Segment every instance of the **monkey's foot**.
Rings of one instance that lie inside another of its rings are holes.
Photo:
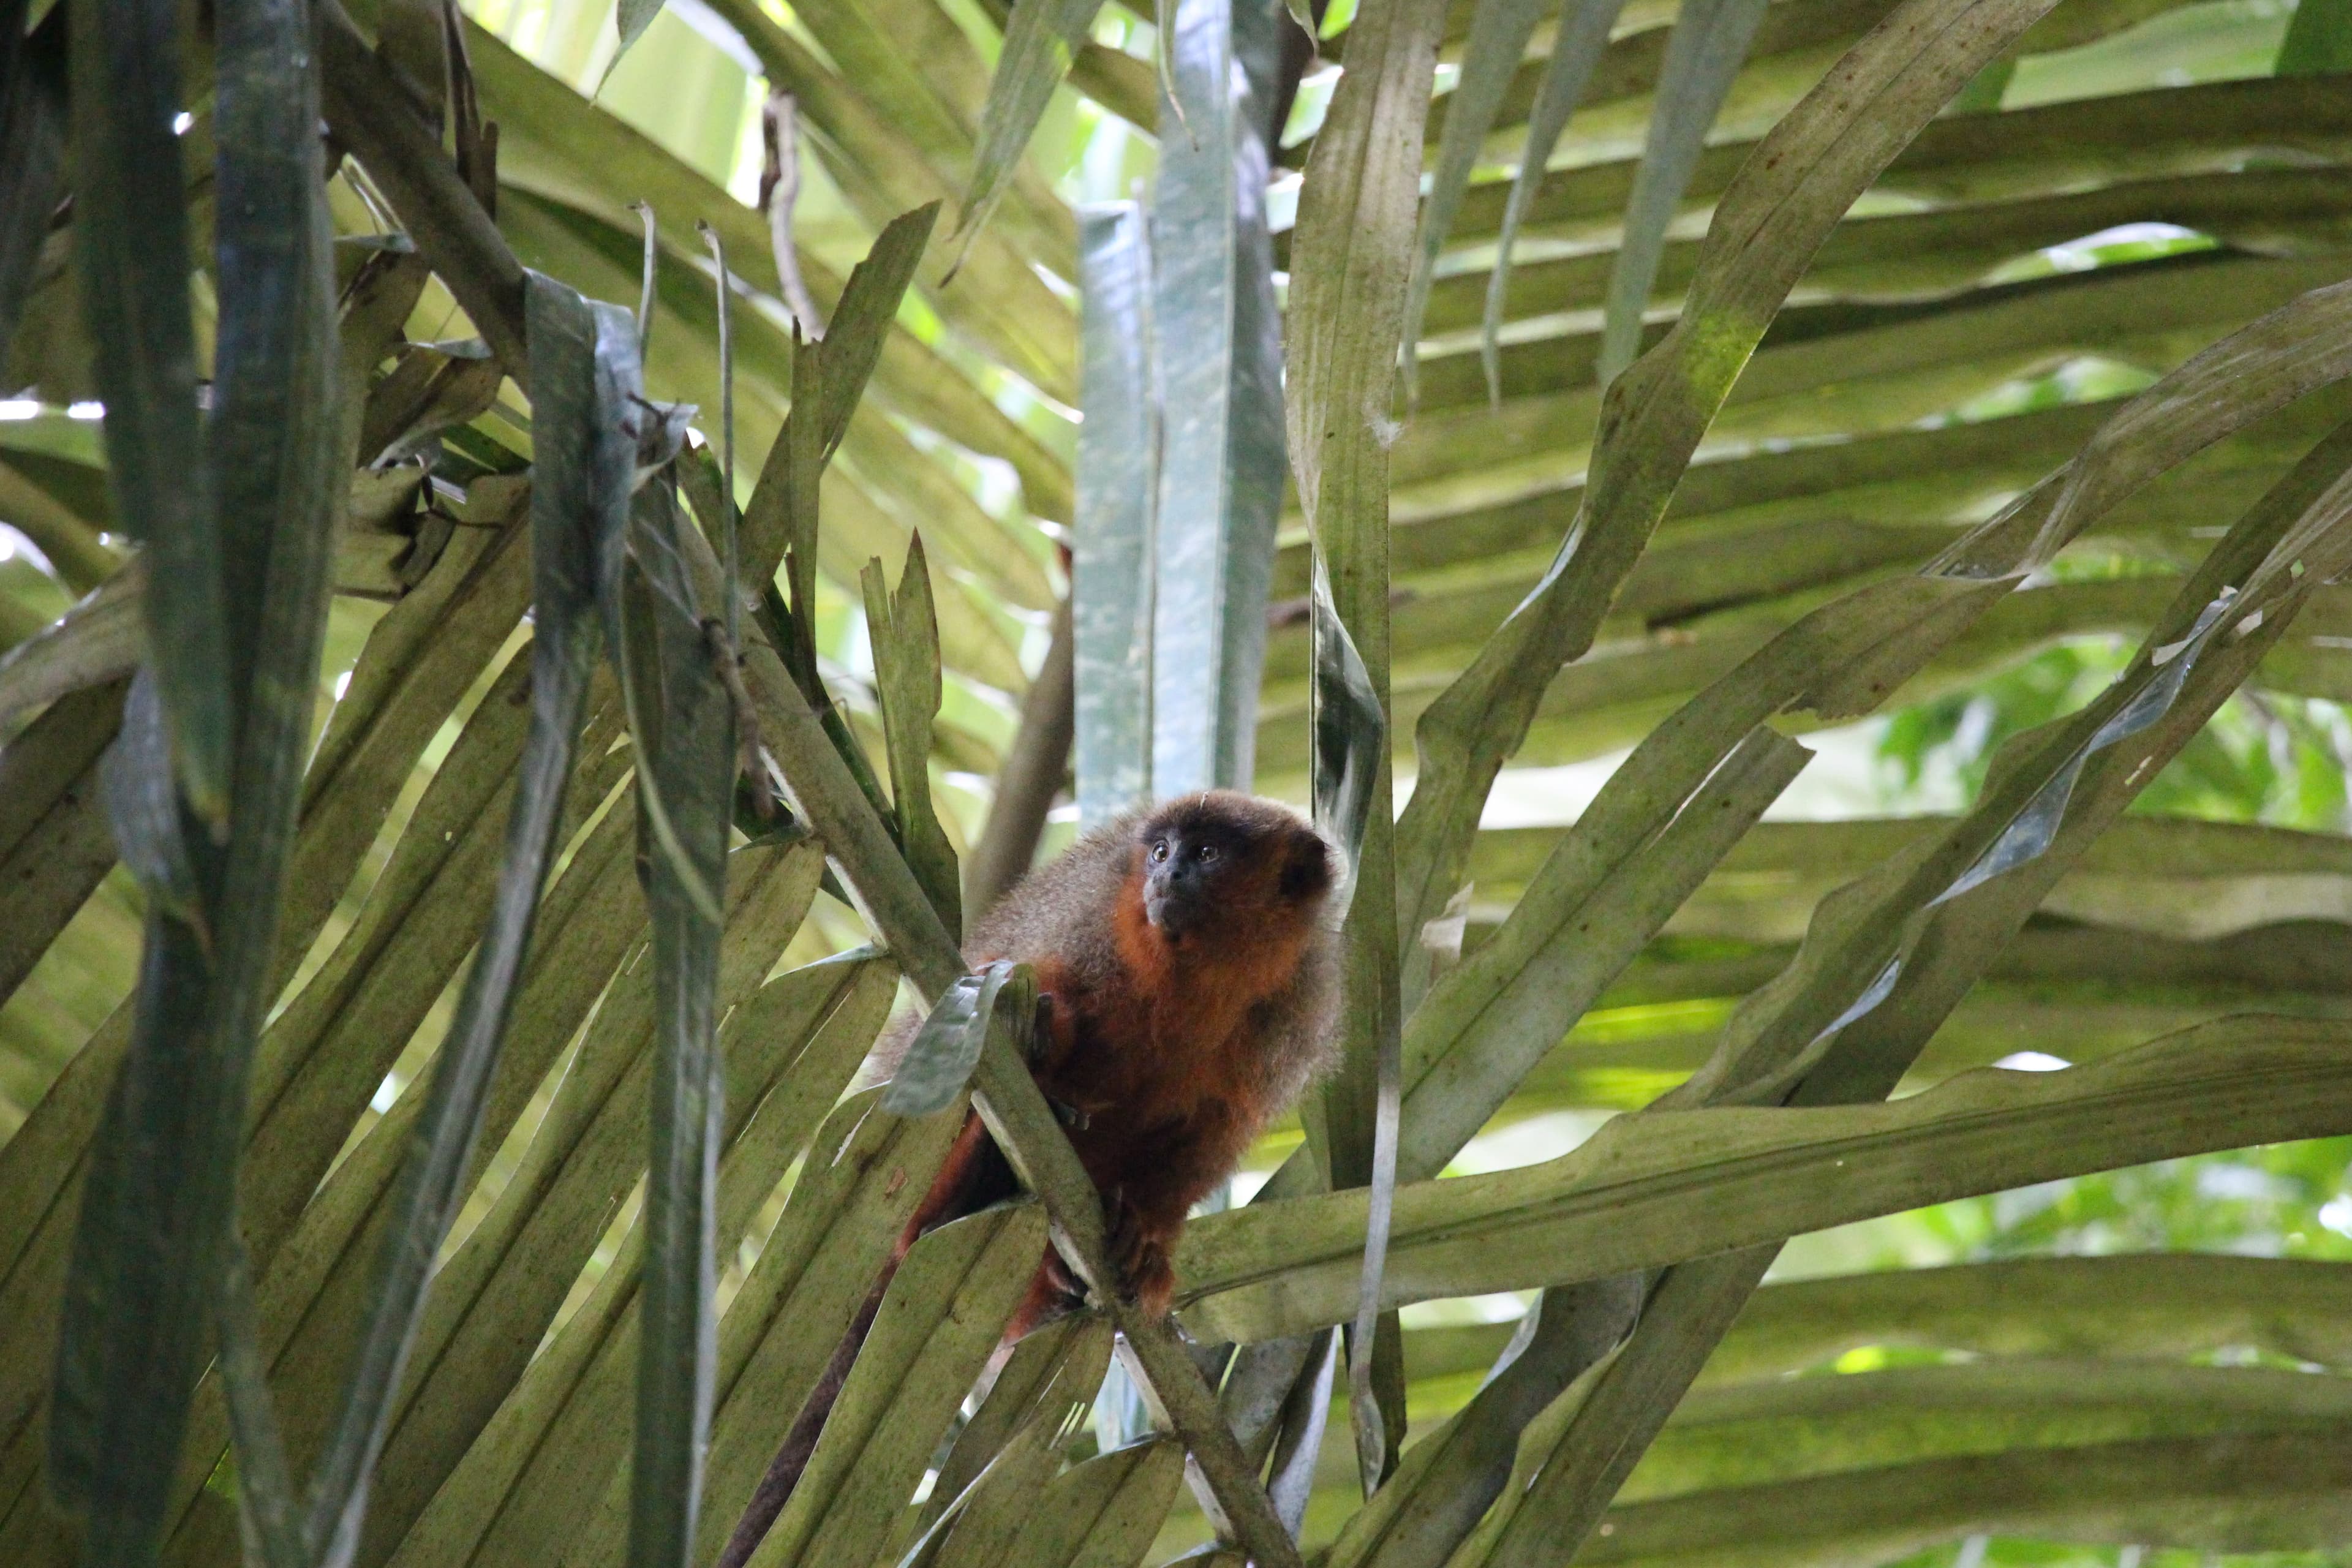
[[[1109,1261],[1118,1275],[1118,1288],[1123,1300],[1138,1305],[1151,1317],[1165,1317],[1172,1303],[1174,1277],[1165,1241],[1141,1213],[1117,1192],[1106,1201],[1109,1225],[1105,1243]]]

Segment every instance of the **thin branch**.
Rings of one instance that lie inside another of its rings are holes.
[[[826,326],[801,275],[792,226],[800,184],[795,99],[790,92],[772,90],[762,110],[764,159],[758,203],[768,221],[775,267],[789,308],[810,341],[822,340]]]
[[[641,359],[649,344],[658,264],[658,243],[656,216],[650,204],[639,199],[629,204],[629,209],[639,216],[643,231],[640,293],[635,321]]]
[[[721,419],[720,477],[721,524],[723,539],[723,615],[725,634],[730,647],[740,643],[740,572],[739,541],[739,510],[735,498],[736,471],[733,353],[730,306],[732,282],[721,237],[707,221],[698,221],[698,228],[711,253],[718,275],[717,301]]]
[[[1049,650],[1024,700],[1016,733],[1000,768],[995,796],[982,831],[968,862],[965,883],[965,930],[970,930],[985,911],[1031,868],[1050,807],[1067,774],[1074,732],[1074,644],[1069,601],[1066,598],[1056,605]]]

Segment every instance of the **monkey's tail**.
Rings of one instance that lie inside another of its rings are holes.
[[[902,1247],[882,1268],[870,1292],[844,1335],[745,1509],[716,1563],[716,1568],[742,1568],[756,1551],[795,1489],[871,1327],[903,1254]]]
[[[1013,1195],[1020,1189],[1009,1165],[976,1114],[970,1114],[927,1194],[906,1226],[753,1494],[714,1567],[743,1568],[781,1514],[798,1484],[902,1260],[920,1235]]]

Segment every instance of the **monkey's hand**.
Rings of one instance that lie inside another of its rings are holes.
[[[1034,1075],[1050,1075],[1069,1058],[1077,1041],[1078,1011],[1069,998],[1050,989],[1041,989],[1037,994],[1029,1052],[1029,1061]]]
[[[1174,1275],[1169,1255],[1170,1241],[1120,1193],[1114,1193],[1106,1201],[1108,1226],[1106,1245],[1108,1259],[1119,1277],[1118,1287],[1124,1299],[1139,1305],[1152,1318],[1166,1317],[1172,1303]]]

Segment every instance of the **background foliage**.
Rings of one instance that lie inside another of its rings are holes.
[[[2352,608],[2333,583],[2285,587],[2262,638],[2213,643],[2127,780],[2092,768],[2048,884],[1955,936],[1891,1106],[1618,1114],[1721,1088],[1724,1042],[1823,1026],[1863,994],[1882,963],[1837,923],[1863,907],[1890,932],[1955,875],[2291,515],[2342,475],[2352,13],[2333,0],[2068,0],[2017,32],[1848,208],[1816,251],[1775,230],[1737,267],[1702,248],[1769,176],[1748,154],[1895,9],[1884,0],[1782,0],[1705,10],[1627,0],[1508,218],[1549,62],[1574,29],[1533,7],[1455,5],[1434,36],[1426,149],[1405,151],[1456,210],[1416,246],[1410,222],[1334,227],[1340,161],[1310,162],[1351,59],[1418,94],[1411,5],[1324,15],[1269,163],[1274,265],[1299,405],[1309,329],[1334,332],[1372,385],[1389,374],[1381,339],[1293,246],[1393,274],[1426,254],[1411,403],[1349,452],[1326,452],[1316,529],[1339,613],[1387,694],[1400,806],[1428,781],[1412,737],[1549,571],[1580,514],[1570,616],[1588,617],[1557,675],[1538,658],[1496,688],[1528,703],[1528,726],[1480,813],[1464,867],[1459,969],[1383,893],[1358,925],[1397,956],[1407,1070],[1393,1285],[1405,1300],[1380,1384],[1408,1444],[1384,1496],[1476,1492],[1427,1479],[1482,1432],[1489,1490],[1441,1545],[1364,1504],[1346,1378],[1292,1474],[1302,1541],[1334,1562],[2329,1562],[2352,1546],[2343,1461],[2352,1110],[2340,1065],[2352,1011]],[[625,54],[598,0],[482,0],[464,37],[496,172],[477,192],[515,258],[595,300],[635,300],[649,203],[656,229],[644,394],[700,407],[678,491],[714,536],[722,349],[706,221],[738,278],[727,346],[746,560],[769,577],[819,513],[785,621],[753,616],[781,659],[759,710],[800,813],[825,837],[739,843],[707,963],[730,1106],[712,1202],[719,1237],[709,1512],[721,1534],[910,1198],[887,1174],[935,1160],[950,1120],[898,1121],[845,1090],[904,974],[927,997],[955,923],[953,855],[968,870],[1051,684],[1089,491],[1076,410],[1102,416],[1083,209],[1131,197],[1173,155],[1160,129],[1158,17],[1108,5],[1024,68],[1065,80],[1016,165],[990,140],[1009,14],[987,0],[672,0]],[[259,1037],[244,1208],[261,1348],[289,1449],[305,1468],[327,1445],[373,1247],[488,912],[527,692],[533,459],[552,417],[448,273],[416,267],[374,320],[356,279],[406,225],[390,170],[344,163],[327,186],[358,468],[334,561],[285,923],[294,944]],[[482,1135],[391,1416],[358,1559],[403,1564],[621,1561],[655,1022],[631,868],[634,718],[609,675],[585,697],[586,730]],[[116,862],[99,762],[142,646],[76,247],[89,205],[6,210],[26,260],[0,403],[0,1561],[70,1561],[75,1536],[44,1495],[59,1294],[84,1149],[128,1034],[150,895]],[[886,1435],[830,1457],[839,1503],[811,1504],[761,1561],[1161,1562],[1215,1536],[1116,1378],[1087,1423],[1108,1337],[1092,1326],[1039,1341],[940,1449],[1045,1223],[1030,1209],[976,1223],[910,1261],[906,1289],[933,1311],[881,1349],[858,1418]],[[1328,1098],[1255,1151],[1234,1190],[1302,1206],[1197,1226],[1181,1266],[1201,1338],[1264,1339],[1351,1318],[1362,1199],[1306,1195],[1370,1173],[1375,1027]],[[1655,1298],[1615,1361],[1541,1338],[1489,1370],[1540,1291],[1563,1334],[1592,1276],[1749,1255],[1801,1227],[1685,1398],[1653,1392],[1647,1429],[1595,1390],[1663,1342],[1704,1359],[1703,1315]],[[1310,796],[1315,550],[1297,496],[1279,519],[1250,744],[1257,788]],[[1726,719],[1725,692],[1851,603],[1885,605],[1868,645],[1899,679],[1869,700]],[[830,692],[887,795],[873,837],[917,864],[900,905],[869,887],[876,862],[845,841],[783,725],[792,690]],[[163,1557],[235,1562],[250,1452],[210,1381],[198,1389],[187,1455],[168,1479]],[[221,224],[210,46],[191,47],[182,125],[194,338],[201,377],[236,319],[211,238]],[[1595,804],[1633,746],[1696,732],[1727,828],[1637,840]],[[1420,1073],[1472,986],[1525,942],[1533,1011],[1460,1026],[1525,1063],[1442,1083],[1476,1133],[1415,1137]],[[795,98],[801,137],[790,237],[815,310],[835,323],[820,364],[759,210],[770,89]],[[2150,458],[2118,431],[2267,314],[2305,310],[2189,398],[2195,435]],[[1711,368],[1693,300],[1785,268],[1749,360]],[[2041,552],[2006,535],[2105,450],[2126,485]],[[1677,15],[1754,29],[1712,94],[1675,62]],[[1542,1468],[1547,1443],[1631,1432],[1622,1489]],[[923,253],[864,337],[843,325],[852,268]],[[1582,820],[1628,883],[1563,894],[1553,851]],[[855,399],[788,487],[795,386]],[[1659,383],[1722,373],[1725,401],[1698,407],[1680,454]],[[2014,589],[1942,620],[1897,595],[1995,580]],[[1603,403],[1594,380],[1630,333],[1657,350]],[[1277,1477],[1310,1426],[1313,1370],[1276,1430]],[[394,42],[434,7],[384,3],[356,18]],[[983,226],[954,232],[977,170],[999,194]],[[1621,252],[1654,243],[1654,284],[1618,282]],[[1688,188],[1638,173],[1682,139]],[[1654,490],[1654,531],[1602,531]],[[1507,289],[1488,279],[1507,223],[1518,233]],[[1490,104],[1484,132],[1448,136],[1474,93]],[[885,226],[942,200],[928,235]]]

